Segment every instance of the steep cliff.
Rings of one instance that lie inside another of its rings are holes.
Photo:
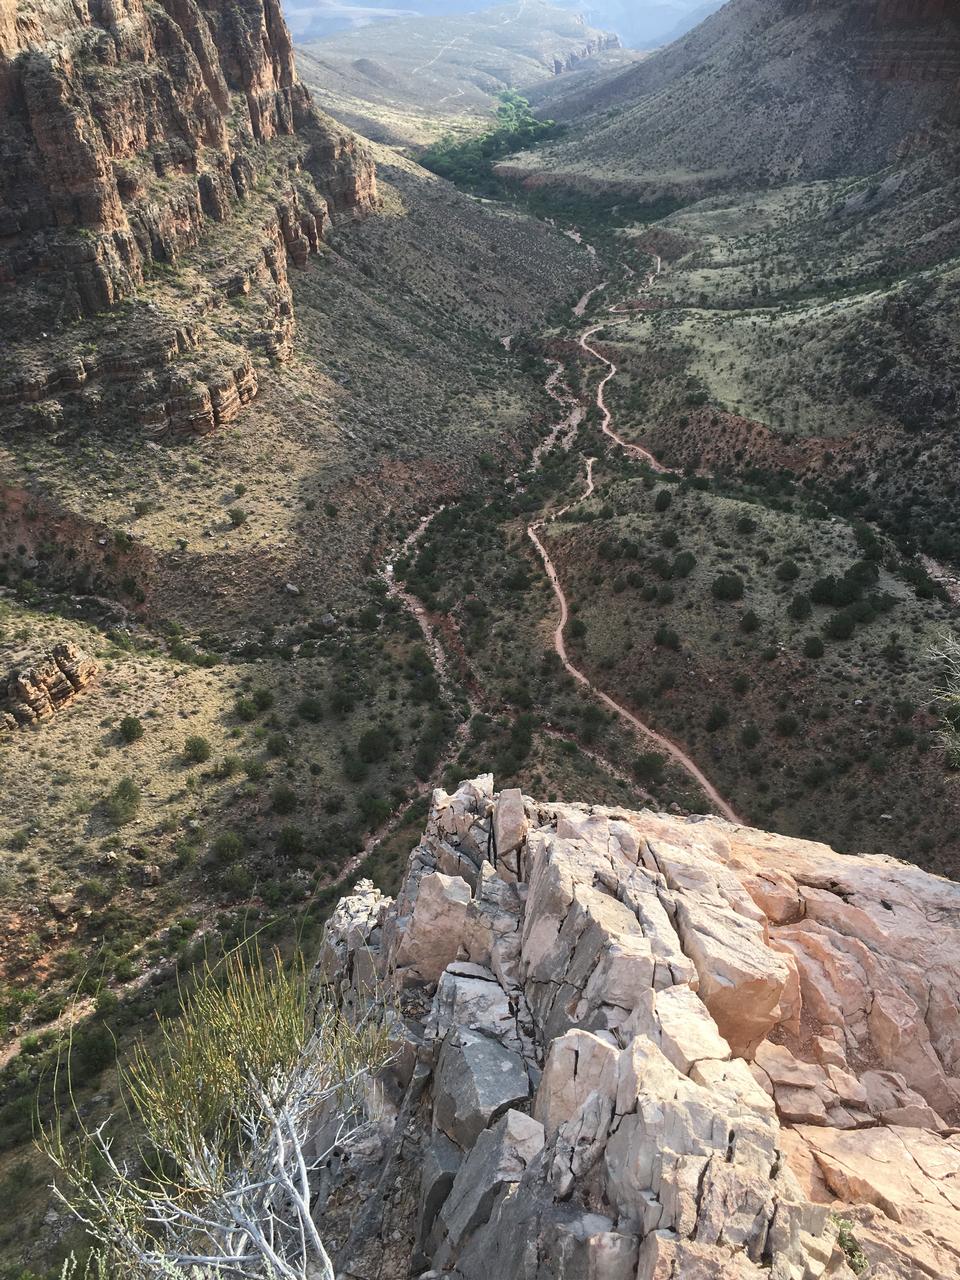
[[[377,203],[373,164],[352,137],[316,112],[296,75],[290,41],[277,0],[248,0],[233,4],[172,0],[162,6],[106,1],[81,6],[54,0],[37,10],[5,0],[0,11],[0,329],[10,353],[0,372],[0,404],[16,406],[79,390],[93,380],[141,383],[129,406],[147,424],[205,430],[231,419],[258,390],[251,350],[282,359],[289,353],[294,327],[286,259],[302,266],[335,218],[363,214]],[[260,314],[238,325],[221,324],[227,299],[252,296]]]
[[[385,1000],[397,1054],[386,1084],[380,1141],[343,1166],[329,1165],[318,1208],[338,1250],[338,1275],[364,1280],[411,1275],[458,1280],[717,1280],[727,1278],[919,1280],[960,1268],[960,1217],[955,1192],[960,1170],[960,1035],[955,998],[960,956],[960,888],[910,866],[882,857],[844,858],[826,847],[705,819],[536,802],[512,790],[495,795],[489,775],[436,795],[425,832],[395,903],[364,882],[340,904],[327,926],[317,979],[356,1013]]]

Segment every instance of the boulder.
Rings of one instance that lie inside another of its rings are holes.
[[[481,1133],[454,1180],[449,1194],[440,1212],[440,1226],[445,1234],[452,1253],[456,1251],[466,1236],[488,1220],[495,1200],[500,1191],[509,1184],[518,1182],[527,1167],[544,1147],[544,1127],[526,1114],[511,1109],[506,1112],[493,1127]]]
[[[437,1063],[434,1091],[433,1119],[436,1126],[465,1151],[471,1148],[481,1132],[507,1109],[525,1103],[529,1097],[530,1087],[527,1069],[521,1057],[487,1035],[464,1028],[449,1031],[442,1044]]]
[[[412,912],[395,954],[396,968],[408,970],[413,977],[426,982],[436,982],[449,963],[455,959],[459,951],[463,934],[466,911],[472,897],[469,885],[463,879],[436,872],[421,878]]]
[[[5,725],[25,727],[51,719],[55,714],[70,705],[98,674],[99,668],[92,658],[72,642],[63,642],[56,645],[31,666],[12,670],[5,680],[0,680],[0,707]]]
[[[563,1123],[572,1118],[594,1089],[613,1099],[616,1088],[619,1051],[609,1040],[579,1029],[574,1029],[552,1041],[534,1102],[533,1116],[541,1122],[548,1136],[552,1137]]]
[[[500,793],[494,806],[493,821],[494,847],[498,864],[504,872],[516,877],[519,872],[519,849],[525,838],[528,824],[525,812],[522,793],[517,789],[507,789]]]

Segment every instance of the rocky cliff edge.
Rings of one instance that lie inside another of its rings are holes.
[[[380,1132],[362,1152],[325,1169],[319,1209],[338,1251],[338,1275],[353,1280],[449,1276],[457,1280],[701,1280],[727,1278],[916,1280],[960,1273],[960,1009],[960,887],[890,858],[841,856],[827,847],[701,818],[537,802],[482,777],[434,798],[423,842],[415,849],[396,902],[363,881],[339,905],[326,928],[317,979],[359,1016],[372,1000],[390,1011],[396,1043]]]

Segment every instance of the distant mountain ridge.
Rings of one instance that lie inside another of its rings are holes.
[[[682,39],[615,78],[564,104],[564,116],[577,126],[571,140],[519,159],[516,167],[544,178],[642,185],[645,190],[706,190],[735,181],[787,181],[872,172],[892,159],[898,147],[938,122],[957,120],[960,97],[960,22],[956,8],[935,0],[921,12],[899,0],[861,0],[853,4],[830,0],[733,0]]]
[[[668,43],[686,32],[721,5],[724,0],[656,0],[646,4],[631,0],[557,0],[565,7],[582,14],[589,24],[615,31],[628,46],[645,49]],[[424,16],[452,16],[478,12],[488,7],[478,0],[368,0],[290,0],[284,5],[289,26],[296,40],[322,39],[334,33],[393,18]],[[517,11],[525,9],[525,0],[517,0]]]
[[[519,8],[514,2],[485,8],[476,13],[437,17],[412,17],[377,23],[298,45],[300,70],[319,101],[368,138],[397,145],[428,145],[436,140],[441,121],[455,128],[485,127],[502,91],[514,89],[524,92],[561,74],[584,69],[615,70],[641,55],[622,50],[617,35],[588,25],[580,14],[543,0],[528,0]]]

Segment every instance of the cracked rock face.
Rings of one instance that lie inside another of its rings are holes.
[[[413,851],[400,897],[393,903],[366,881],[338,906],[326,929],[318,977],[355,1017],[382,1001],[398,1052],[385,1080],[381,1140],[359,1160],[325,1172],[317,1204],[344,1280],[450,1276],[457,1280],[694,1280],[773,1277],[777,1280],[852,1279],[862,1251],[876,1280],[960,1274],[960,903],[960,887],[886,857],[844,857],[821,845],[762,833],[721,821],[536,802],[513,791],[495,795],[490,775],[463,784],[454,796],[436,791],[423,842]]]
[[[292,45],[278,0],[248,0],[231,4],[194,0],[154,5],[135,0],[75,4],[53,0],[27,6],[0,0],[0,338],[7,344],[0,376],[0,405],[15,411],[18,426],[55,425],[61,412],[88,411],[119,395],[145,430],[203,434],[234,421],[259,391],[253,354],[282,362],[292,354],[295,326],[288,260],[300,269],[316,253],[332,222],[366,214],[378,206],[374,164],[357,139],[317,111],[296,74]],[[255,314],[241,326],[227,324],[229,302],[249,303]],[[182,284],[191,306],[176,288],[160,288],[163,279]]]
[[[54,714],[68,706],[96,675],[99,669],[95,661],[75,644],[65,642],[57,645],[30,668],[11,671],[5,681],[0,682],[0,728],[27,727],[52,718]]]

